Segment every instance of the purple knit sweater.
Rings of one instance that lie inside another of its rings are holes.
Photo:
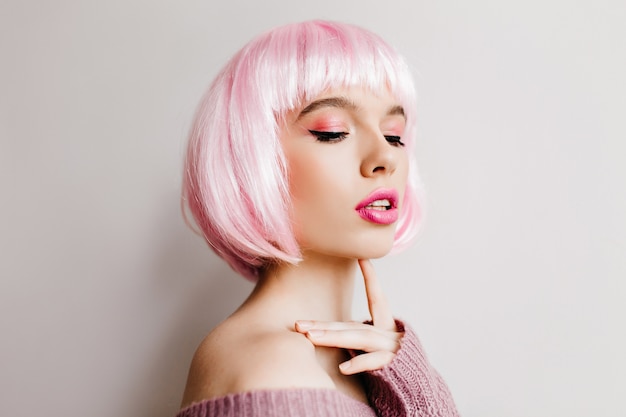
[[[264,390],[232,394],[195,403],[181,410],[176,417],[284,417],[288,416],[301,417],[400,417],[404,416],[419,417],[458,417],[458,413],[450,393],[444,381],[428,361],[415,333],[401,322],[397,321],[399,331],[404,331],[400,349],[391,363],[379,370],[365,373],[365,382],[369,405],[360,402],[336,390],[328,389],[288,389]]]

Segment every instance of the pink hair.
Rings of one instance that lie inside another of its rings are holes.
[[[415,91],[410,73],[403,59],[377,35],[356,26],[324,21],[310,21],[280,27],[259,36],[242,48],[226,65],[215,79],[198,107],[190,134],[183,183],[183,202],[211,248],[236,271],[254,282],[267,264],[280,261],[296,264],[300,259],[300,252],[290,224],[289,213],[290,200],[286,163],[278,138],[278,130],[286,113],[314,99],[321,93],[332,88],[360,86],[375,93],[388,89],[404,107],[408,123],[403,137],[410,159],[409,178],[393,247],[394,251],[406,247],[416,236],[421,214],[418,196],[420,190],[414,148],[416,112]]]

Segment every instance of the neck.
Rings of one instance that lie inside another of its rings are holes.
[[[355,274],[357,263],[355,259],[328,257],[315,254],[304,254],[303,259],[298,265],[280,264],[269,269],[259,280],[253,292],[242,308],[250,306],[261,311],[264,316],[269,317],[281,326],[292,327],[295,320],[345,321],[351,320],[351,313]]]

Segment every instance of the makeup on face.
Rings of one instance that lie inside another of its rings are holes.
[[[388,253],[393,244],[408,175],[408,155],[401,142],[406,122],[403,109],[389,92],[374,93],[366,89],[348,88],[331,91],[306,105],[303,110],[291,113],[281,134],[281,143],[288,164],[290,193],[292,198],[292,220],[297,240],[304,252],[352,258],[376,258]]]
[[[345,97],[338,96],[318,100],[306,106],[299,114],[296,121],[300,124],[321,142],[338,142],[346,138],[352,130],[352,115],[364,111],[357,104]],[[386,112],[386,116],[380,127],[386,140],[393,146],[405,146],[401,139],[406,121],[403,107],[395,104]]]
[[[399,215],[397,207],[398,197],[398,193],[395,189],[385,188],[375,190],[371,193],[357,205],[355,209],[360,216],[365,220],[379,224],[391,224],[396,222]]]
[[[338,142],[344,139],[349,135],[351,128],[350,118],[348,114],[344,114],[343,108],[337,108],[334,106],[314,106],[316,109],[301,113],[299,119],[302,118],[300,123],[307,131],[321,142]]]

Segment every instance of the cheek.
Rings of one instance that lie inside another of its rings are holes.
[[[406,184],[408,180],[409,174],[409,158],[407,154],[405,153],[401,159],[400,164],[399,162],[400,173],[399,177],[400,177],[402,181]]]
[[[350,179],[346,167],[347,163],[336,160],[336,156],[329,152],[297,152],[289,155],[290,171],[289,175],[291,199],[291,217],[297,242],[304,247],[317,247],[336,231],[345,221],[345,217],[350,211],[352,204],[350,197]],[[330,150],[336,145],[320,145]]]
[[[289,170],[289,182],[291,193],[300,194],[300,191],[306,188],[307,183],[311,181],[310,177],[310,173],[318,169],[305,155],[303,156],[296,154],[292,154],[288,156]]]
[[[400,201],[403,201],[405,191],[408,183],[409,173],[409,160],[408,155],[405,154],[399,161],[395,172],[396,176],[395,183],[396,187],[400,193]]]
[[[348,174],[345,159],[340,155],[336,153],[330,152],[319,153],[315,154],[311,152],[299,152],[294,154],[289,155],[289,171],[290,189],[293,196],[303,200],[322,200],[325,198],[332,198],[333,190],[341,186],[340,180],[345,180]],[[330,148],[336,145],[323,145]]]

